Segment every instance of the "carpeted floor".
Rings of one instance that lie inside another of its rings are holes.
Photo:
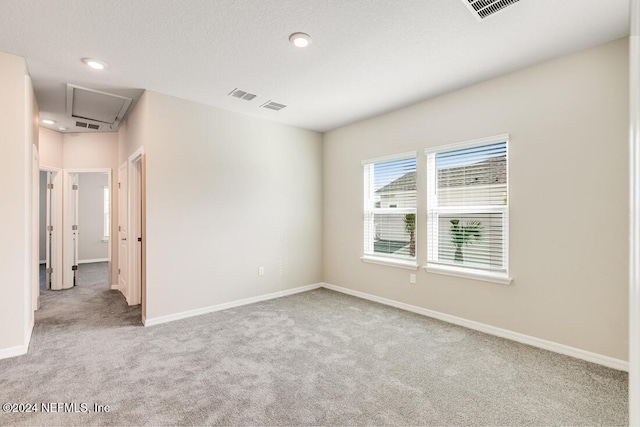
[[[44,292],[28,355],[0,361],[0,402],[33,403],[50,402],[77,403],[79,413],[50,413],[0,414],[1,425],[428,425],[447,426],[460,425],[566,426],[621,425],[627,424],[627,374],[323,289],[147,328],[140,326],[140,309],[127,307],[123,297],[104,282],[85,279],[74,290]],[[94,403],[110,406],[109,413],[93,413]],[[89,412],[84,414],[81,404],[86,404]]]

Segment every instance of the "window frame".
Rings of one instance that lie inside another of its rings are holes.
[[[362,254],[361,259],[363,262],[390,266],[413,270],[417,270],[419,266],[418,263],[418,206],[419,184],[417,178],[418,163],[417,152],[413,151],[364,160],[361,162],[363,178],[363,219]],[[367,169],[377,163],[385,163],[395,161],[406,160],[409,159],[415,159],[416,163],[416,208],[391,208],[371,207],[372,194],[374,186],[372,180],[372,175]],[[399,257],[390,255],[386,256],[381,254],[377,254],[372,251],[367,251],[367,245],[373,245],[375,234],[374,228],[372,225],[375,213],[387,213],[402,214],[413,213],[416,219],[415,230],[416,245],[414,257]],[[366,234],[369,229],[369,236]]]
[[[426,205],[427,237],[427,252],[426,265],[422,267],[428,272],[504,284],[511,284],[509,251],[510,231],[509,224],[510,199],[509,152],[510,142],[509,133],[427,148],[423,151],[426,158],[427,180]],[[436,154],[501,143],[506,143],[506,205],[451,207],[433,207],[433,200],[437,200],[437,171],[435,163]],[[495,271],[467,266],[452,265],[435,262],[438,249],[438,233],[433,231],[433,222],[439,213],[501,213],[503,224],[503,271]]]

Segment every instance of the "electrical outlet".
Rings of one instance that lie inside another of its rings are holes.
[[[259,267],[258,271],[258,275],[261,276],[265,275],[264,274],[264,267]]]
[[[416,284],[416,274],[414,273],[410,273],[410,277],[409,280],[410,284]]]

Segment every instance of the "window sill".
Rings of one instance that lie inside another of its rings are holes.
[[[415,260],[404,260],[394,259],[379,257],[365,255],[361,257],[361,261],[368,263],[383,265],[401,268],[412,270],[417,270],[418,266]]]
[[[103,238],[102,241],[103,243],[107,243],[109,242],[109,238]]]
[[[512,278],[500,273],[493,273],[480,270],[476,270],[469,268],[462,268],[458,267],[433,264],[428,264],[422,268],[427,272],[477,280],[507,285],[511,284]]]

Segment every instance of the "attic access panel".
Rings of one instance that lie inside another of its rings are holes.
[[[117,130],[121,122],[124,118],[132,102],[131,98],[85,88],[68,84],[67,87],[67,115],[75,119],[92,122],[101,128],[107,124],[110,130]]]

